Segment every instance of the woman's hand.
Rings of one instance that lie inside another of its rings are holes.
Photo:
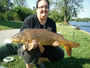
[[[33,39],[31,43],[25,42],[25,45],[23,47],[24,51],[26,48],[29,52],[32,48],[33,49],[37,48],[39,44],[38,44],[37,40],[34,39],[34,41]]]
[[[56,40],[53,44],[54,48],[55,47],[59,46],[59,42],[57,41]]]
[[[33,39],[35,40],[32,40],[33,49],[37,48],[39,44],[37,41],[38,40]]]
[[[24,44],[23,49],[26,50],[27,49],[29,51],[38,47],[38,45],[42,54],[44,51],[44,50],[43,46],[39,46],[39,42],[38,44],[37,40],[34,39],[34,41],[33,39],[31,43],[25,42],[25,46]]]

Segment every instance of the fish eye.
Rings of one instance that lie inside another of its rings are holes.
[[[19,38],[19,35],[15,36],[18,38]]]

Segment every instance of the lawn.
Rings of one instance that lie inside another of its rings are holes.
[[[18,21],[19,22],[13,21],[0,21],[0,30],[13,29],[17,29],[21,27],[22,22]]]
[[[61,61],[53,62],[47,62],[43,63],[45,64],[47,68],[90,68],[90,34],[80,31],[82,30],[77,30],[72,27],[68,25],[60,25],[60,23],[57,23],[57,31],[61,32],[62,34],[66,39],[74,41],[80,43],[80,46],[77,48],[73,48],[72,51],[72,56],[70,57],[67,55],[65,50],[61,45],[60,47],[64,50],[65,54],[64,60],[63,58]],[[16,59],[14,61],[9,63],[5,63],[1,61],[0,64],[1,65],[3,65],[9,68],[25,68],[24,62],[22,58],[16,55],[11,55]],[[73,32],[74,34],[74,39],[73,36]]]

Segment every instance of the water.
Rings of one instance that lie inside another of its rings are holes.
[[[70,21],[69,24],[73,26],[77,26],[81,28],[80,29],[90,33],[90,22],[78,22]]]

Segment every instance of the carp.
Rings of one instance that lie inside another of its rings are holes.
[[[75,48],[79,46],[80,44],[73,41],[72,41],[65,39],[63,35],[49,31],[45,29],[32,29],[26,28],[28,29],[25,29],[22,31],[16,34],[11,37],[11,41],[13,42],[25,44],[25,42],[32,43],[30,42],[34,39],[36,39],[39,44],[39,46],[44,45],[54,45],[52,44],[56,41],[58,41],[60,45],[64,46],[65,49],[68,55],[71,56],[72,47],[73,48]]]

